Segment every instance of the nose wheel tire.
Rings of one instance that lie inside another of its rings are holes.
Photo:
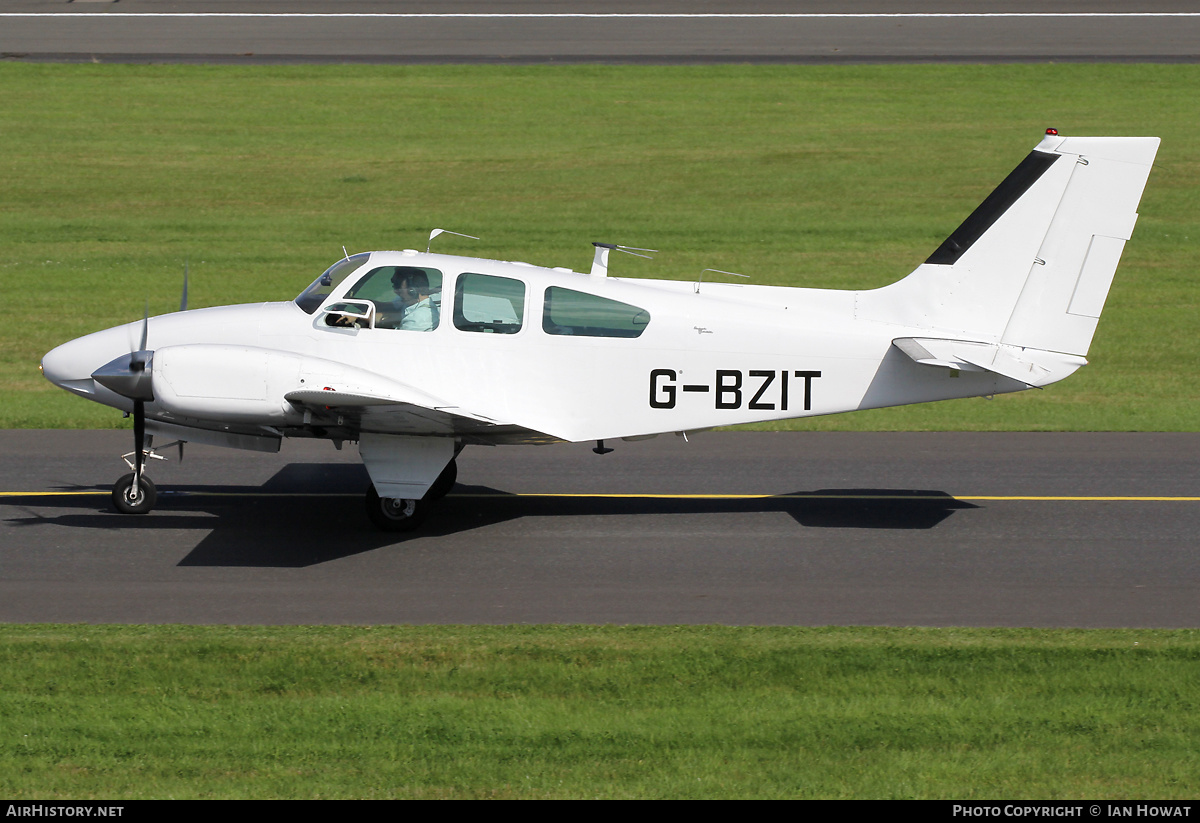
[[[381,498],[373,485],[368,489],[365,502],[368,515],[377,528],[384,531],[395,532],[403,532],[415,530],[422,524],[428,512],[428,504],[421,500],[398,498]]]
[[[138,484],[137,493],[133,493],[134,474],[130,473],[121,477],[114,486],[112,492],[112,502],[116,511],[125,514],[145,514],[152,510],[156,503],[157,491],[153,482],[143,475]]]

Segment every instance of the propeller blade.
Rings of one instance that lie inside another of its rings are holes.
[[[188,262],[185,257],[185,269],[180,307],[180,311],[182,312],[187,310],[188,296]]]
[[[148,336],[148,299],[146,303],[140,343],[139,347],[139,351],[145,351],[147,346]]]

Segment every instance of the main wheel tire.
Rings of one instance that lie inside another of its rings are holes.
[[[428,504],[421,500],[396,498],[381,498],[373,485],[367,491],[365,503],[368,516],[377,528],[384,531],[395,532],[405,532],[414,530],[422,524],[428,512]]]
[[[136,495],[131,494],[134,480],[134,474],[130,473],[121,477],[114,486],[112,492],[112,500],[114,508],[122,514],[144,514],[149,512],[154,508],[157,498],[157,491],[154,483],[147,478],[144,474],[138,484],[138,491]]]
[[[448,494],[456,483],[458,471],[456,461],[452,459],[443,470],[422,499],[430,502],[440,500]]]

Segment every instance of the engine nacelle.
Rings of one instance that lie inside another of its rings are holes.
[[[281,423],[298,416],[295,410],[283,400],[283,394],[299,386],[302,357],[280,351],[247,346],[195,344],[165,347],[155,351],[153,365],[153,389],[156,402],[165,411],[184,417],[223,420],[232,422],[251,421]]]
[[[319,391],[330,388],[340,392],[357,392],[385,398],[411,401],[433,403],[423,395],[419,397],[409,388],[374,373],[338,362],[271,349],[238,345],[188,344],[159,348],[154,352],[152,380],[155,402],[164,411],[180,417],[227,422],[246,422],[271,425],[295,425],[303,422],[303,411],[284,399],[287,393],[307,389]]]

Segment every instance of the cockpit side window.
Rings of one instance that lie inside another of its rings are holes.
[[[522,329],[525,298],[525,285],[521,280],[474,273],[464,273],[458,277],[454,306],[454,326],[463,331],[506,334],[516,333]]]
[[[332,292],[336,288],[355,270],[367,262],[370,252],[364,252],[342,259],[330,267],[298,296],[293,301],[308,314],[313,314],[324,302]]]
[[[443,273],[433,268],[406,266],[384,266],[373,269],[360,279],[345,295],[346,299],[369,300],[375,304],[375,328],[398,329],[416,331],[432,331],[439,326]]]
[[[639,307],[595,295],[559,287],[548,287],[545,292],[543,322],[543,329],[547,334],[599,337],[635,338],[640,336],[650,322],[650,313]]]

